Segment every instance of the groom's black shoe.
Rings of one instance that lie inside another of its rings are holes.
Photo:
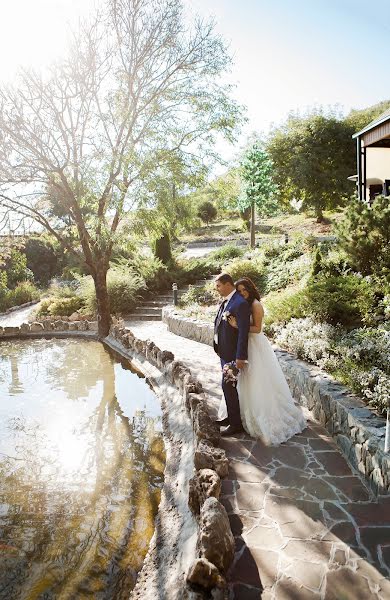
[[[221,432],[221,436],[224,437],[233,436],[231,435],[238,434],[244,432],[244,430],[242,426],[235,427],[231,425],[228,426],[228,427]]]
[[[229,425],[229,419],[227,418],[220,420],[215,420],[214,423],[218,426],[222,426]]]

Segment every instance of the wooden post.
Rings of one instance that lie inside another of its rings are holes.
[[[250,244],[251,248],[255,248],[255,203],[254,200],[251,206],[251,220],[250,239]]]

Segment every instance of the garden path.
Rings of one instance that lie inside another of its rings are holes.
[[[223,482],[221,500],[228,513],[236,543],[235,557],[228,578],[230,600],[383,600],[390,598],[390,496],[375,499],[357,473],[352,470],[325,429],[309,417],[307,430],[278,447],[266,447],[244,434],[221,441],[230,461],[230,473]],[[125,321],[126,326],[139,338],[153,340],[161,349],[172,351],[177,359],[188,365],[209,394],[210,412],[215,415],[220,397],[220,370],[217,357],[210,347],[172,334],[162,322]]]

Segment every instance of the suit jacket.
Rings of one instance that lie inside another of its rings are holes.
[[[250,323],[250,307],[247,302],[239,293],[235,292],[222,311],[218,311],[214,324],[214,331],[218,336],[218,343],[214,342],[214,350],[226,363],[238,359],[246,360],[248,357],[248,338]],[[222,318],[223,313],[228,312],[236,317],[238,329],[231,326],[228,322]]]

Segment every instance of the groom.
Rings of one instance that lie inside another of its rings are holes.
[[[232,277],[228,274],[223,273],[215,278],[215,288],[223,298],[214,323],[214,350],[220,356],[222,369],[227,362],[235,361],[238,369],[243,368],[247,360],[248,352],[247,348],[250,323],[250,307],[246,300],[236,291]],[[239,399],[236,387],[222,379],[222,386],[228,413],[228,419],[216,423],[220,425],[228,424],[227,428],[221,432],[221,436],[229,436],[243,431],[240,414]],[[238,329],[228,324],[228,315],[236,316]]]

